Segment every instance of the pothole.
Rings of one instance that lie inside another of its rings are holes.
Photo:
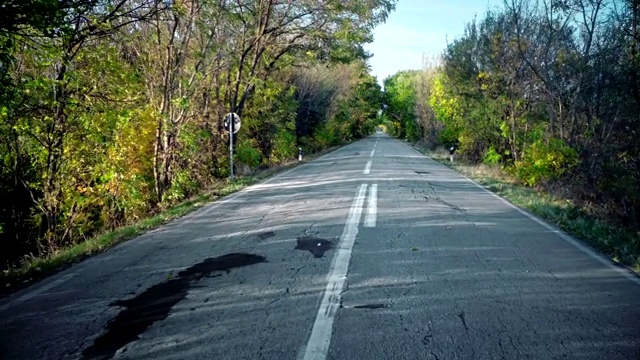
[[[306,236],[302,237],[298,237],[296,245],[295,250],[305,250],[311,252],[315,258],[322,258],[327,251],[333,249],[333,245],[332,241],[325,239],[313,236]]]

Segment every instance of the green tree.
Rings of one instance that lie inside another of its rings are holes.
[[[389,77],[384,80],[384,90],[385,94],[384,103],[386,106],[385,112],[387,117],[394,122],[396,131],[396,136],[402,138],[407,138],[411,140],[418,140],[421,136],[422,130],[416,116],[416,110],[417,102],[416,93],[417,71],[401,71],[394,75]]]
[[[341,1],[199,1],[189,0],[171,3],[158,1],[96,0],[29,1],[13,0],[1,7],[0,22],[0,198],[11,200],[0,205],[0,262],[14,266],[24,254],[45,255],[108,229],[128,223],[193,195],[228,174],[228,138],[220,123],[225,113],[235,111],[243,116],[243,127],[236,138],[240,164],[250,169],[284,162],[295,156],[299,145],[314,149],[366,135],[379,93],[364,64],[368,55],[361,46],[372,39],[372,31],[394,8],[395,0]],[[314,79],[313,69],[323,76]]]

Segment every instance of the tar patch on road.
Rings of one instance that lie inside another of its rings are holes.
[[[414,170],[415,173],[419,175],[426,175],[431,173],[427,171],[420,171]]]
[[[305,236],[303,237],[298,237],[296,245],[295,250],[305,250],[311,252],[315,258],[322,258],[327,251],[333,248],[333,244],[331,241],[313,236]]]
[[[85,349],[81,354],[84,359],[111,359],[119,349],[131,342],[139,339],[139,335],[148,329],[151,325],[157,321],[166,319],[172,307],[185,298],[190,288],[194,286],[196,282],[204,277],[210,276],[214,272],[226,271],[227,273],[232,269],[252,265],[267,261],[263,256],[239,253],[234,253],[214,258],[209,258],[178,273],[176,278],[156,284],[134,298],[125,300],[117,300],[109,305],[124,307],[115,318],[109,321],[106,327],[106,332],[96,339],[93,345]]]

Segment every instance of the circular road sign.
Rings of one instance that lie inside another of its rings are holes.
[[[234,134],[238,132],[241,126],[241,120],[239,116],[235,113],[229,113],[224,116],[224,127],[227,132],[229,132],[232,119],[233,119],[233,132]]]

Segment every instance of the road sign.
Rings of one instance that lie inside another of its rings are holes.
[[[233,143],[233,135],[239,131],[241,125],[241,121],[239,116],[235,113],[229,113],[224,116],[224,126],[225,130],[229,133],[229,137],[230,165],[230,180],[233,181],[234,177],[234,169],[233,158],[234,154]]]
[[[239,116],[235,113],[229,113],[224,116],[224,127],[227,132],[230,132],[230,126],[232,125],[233,127],[233,132],[234,134],[238,132],[241,126],[241,120]],[[233,124],[230,123],[232,123],[232,118],[233,120]]]

